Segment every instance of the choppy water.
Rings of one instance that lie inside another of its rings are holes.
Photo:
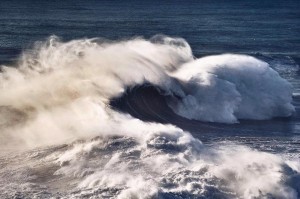
[[[0,85],[0,194],[1,198],[111,198],[299,198],[300,188],[300,125],[299,121],[300,89],[299,71],[300,47],[300,1],[167,1],[163,2],[137,1],[59,1],[43,2],[14,0],[0,2],[0,58],[1,70]]]

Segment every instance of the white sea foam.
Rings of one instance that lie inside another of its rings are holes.
[[[238,55],[220,55],[194,60],[190,46],[182,39],[157,36],[148,41],[140,38],[112,43],[100,41],[96,39],[76,40],[64,43],[53,37],[44,44],[39,44],[31,53],[24,53],[16,67],[2,67],[0,95],[0,147],[20,148],[31,147],[42,147],[26,156],[16,156],[12,159],[6,158],[0,170],[0,191],[5,197],[18,195],[12,194],[18,185],[22,184],[21,193],[43,197],[52,197],[55,191],[62,192],[58,197],[72,198],[93,197],[135,198],[170,197],[243,198],[297,198],[297,186],[288,182],[299,176],[298,163],[286,162],[278,156],[252,150],[246,147],[225,145],[219,148],[213,148],[204,145],[190,134],[175,126],[145,122],[110,108],[109,103],[110,98],[122,95],[128,87],[148,83],[158,87],[170,95],[177,94],[177,103],[169,103],[175,112],[185,117],[204,121],[233,123],[240,119],[267,119],[278,116],[289,116],[294,110],[291,104],[291,86],[264,62],[248,56]],[[62,147],[46,148],[47,145],[67,144]],[[45,189],[52,193],[45,195]]]
[[[3,67],[0,79],[1,86],[0,95],[0,106],[6,110],[6,114],[13,115],[13,119],[23,120],[18,123],[16,136],[16,125],[11,125],[10,120],[1,125],[3,141],[7,137],[14,136],[18,139],[32,145],[65,141],[67,139],[91,135],[84,128],[94,131],[99,131],[98,127],[107,122],[108,101],[112,97],[122,94],[128,86],[150,82],[167,90],[178,90],[167,73],[178,68],[182,63],[193,59],[189,45],[181,39],[181,45],[170,44],[173,38],[166,38],[166,45],[161,38],[157,44],[141,39],[137,39],[114,43],[97,43],[97,40],[77,40],[65,43],[60,42],[53,36],[47,43],[37,47],[33,53],[24,54],[17,67]]]
[[[224,122],[228,123],[237,122],[238,119],[253,119],[258,120],[269,119],[273,117],[281,117],[289,116],[294,112],[294,108],[291,103],[292,99],[292,86],[285,80],[265,62],[261,61],[250,56],[225,54],[225,55],[210,56],[198,59],[183,65],[179,70],[175,72],[174,77],[178,78],[186,83],[187,91],[186,97],[181,101],[184,103],[178,103],[176,107],[173,106],[174,110],[179,114],[187,118],[213,122]]]
[[[96,194],[98,189],[107,190],[99,195],[103,196],[111,191],[115,198],[150,198],[155,197],[162,198],[173,195],[173,197],[190,197],[195,196],[207,198],[216,198],[220,197],[231,198],[265,198],[269,197],[280,198],[297,198],[296,187],[290,187],[287,182],[297,175],[297,171],[292,169],[279,157],[266,153],[254,151],[248,148],[234,145],[221,147],[217,149],[207,148],[187,133],[180,130],[160,131],[154,125],[150,127],[141,123],[149,132],[141,131],[146,139],[136,140],[131,137],[107,138],[101,138],[90,142],[78,143],[64,153],[56,155],[58,163],[63,166],[55,173],[59,175],[74,176],[81,180],[78,186],[79,194],[75,192],[73,197],[79,197]],[[122,146],[114,147],[117,143],[122,143]],[[86,193],[81,190],[88,190]]]
[[[7,137],[13,137],[30,145],[58,142],[63,140],[80,137],[91,134],[85,132],[84,127],[96,133],[100,123],[106,123],[107,105],[109,99],[122,94],[127,87],[149,82],[170,94],[175,93],[183,99],[171,105],[175,112],[187,118],[213,122],[235,123],[239,119],[269,119],[273,117],[291,115],[294,109],[291,104],[292,96],[291,86],[264,62],[258,60],[252,57],[241,55],[224,55],[212,56],[194,60],[190,47],[183,39],[156,36],[150,42],[140,38],[113,43],[100,42],[96,39],[76,40],[64,43],[53,37],[45,44],[40,44],[30,53],[24,53],[17,67],[3,67],[0,79],[1,86],[0,99],[1,111],[6,115],[1,128],[3,132],[1,136],[5,141]],[[17,127],[11,120],[19,121]],[[81,122],[87,120],[104,122]],[[94,129],[93,124],[97,124]]]

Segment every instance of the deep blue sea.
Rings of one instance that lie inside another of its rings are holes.
[[[300,199],[300,0],[295,0],[234,0],[138,1],[56,0],[48,1],[26,0],[0,0],[0,9],[0,198],[208,198],[283,199]]]
[[[108,39],[117,40],[141,36],[147,38],[160,34],[185,38],[191,46],[195,55],[200,56],[206,54],[228,53],[230,52],[252,54],[256,53],[290,56],[299,61],[300,44],[299,40],[300,28],[299,14],[300,4],[298,0],[278,1],[280,0],[244,1],[232,0],[228,1],[218,0],[212,1],[208,0],[194,1],[88,1],[36,1],[2,0],[0,6],[1,63],[15,59],[20,52],[39,40],[43,40],[51,35],[56,35],[67,41],[80,38],[102,37]]]

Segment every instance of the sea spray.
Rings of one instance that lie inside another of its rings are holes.
[[[70,198],[94,197],[131,198],[258,198],[298,198],[299,163],[295,161],[286,161],[279,156],[253,150],[243,146],[228,144],[219,147],[207,146],[187,132],[173,125],[146,122],[114,109],[108,104],[112,98],[123,95],[126,89],[146,83],[158,88],[171,98],[173,111],[187,118],[213,122],[236,123],[240,118],[259,119],[267,119],[279,116],[289,116],[295,110],[291,104],[291,86],[264,62],[248,56],[240,55],[221,55],[202,58],[197,60],[193,57],[191,49],[184,39],[157,36],[149,41],[141,38],[117,42],[100,42],[96,39],[88,39],[63,42],[54,37],[44,44],[40,44],[31,52],[25,52],[16,67],[2,67],[0,101],[1,126],[1,148],[12,148],[22,150],[13,158],[1,157],[0,182],[0,194],[4,197],[38,197],[49,198],[53,197]],[[250,111],[258,106],[260,111]],[[32,149],[26,152],[27,147]]]

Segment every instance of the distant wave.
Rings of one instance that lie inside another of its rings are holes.
[[[225,145],[215,148],[204,145],[189,133],[181,129],[186,121],[198,120],[203,122],[235,123],[242,119],[250,119],[259,120],[290,116],[294,111],[292,100],[292,86],[265,62],[250,56],[229,54],[212,56],[195,59],[188,43],[183,39],[158,35],[148,40],[137,38],[125,41],[111,42],[95,39],[87,39],[62,42],[56,37],[51,37],[46,43],[38,43],[32,51],[24,52],[16,66],[2,66],[0,77],[0,148],[18,149],[23,151],[13,159],[4,159],[5,163],[0,173],[0,196],[8,197],[20,194],[24,197],[34,193],[36,197],[76,197],[153,198],[297,198],[299,193],[299,176],[300,166],[297,161],[287,161],[278,156],[252,150],[246,147]],[[18,172],[5,177],[14,167]],[[24,156],[27,162],[22,165],[17,165]],[[21,184],[21,193],[13,192]],[[43,186],[52,193],[45,195]],[[35,150],[24,152],[28,147]],[[133,104],[130,100],[139,100]],[[8,183],[12,178],[15,183]]]

